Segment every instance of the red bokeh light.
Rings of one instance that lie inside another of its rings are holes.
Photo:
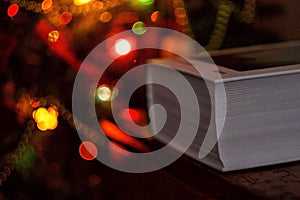
[[[79,147],[79,153],[82,158],[86,160],[94,160],[97,156],[98,152],[97,148],[92,142],[86,141],[84,142],[82,142]]]
[[[8,8],[7,12],[8,16],[12,17],[16,15],[17,14],[19,10],[19,6],[16,4],[11,4]]]

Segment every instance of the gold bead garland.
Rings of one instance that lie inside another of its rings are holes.
[[[36,127],[35,123],[33,119],[29,119],[26,125],[26,127],[20,141],[17,146],[17,147],[14,152],[10,154],[0,172],[0,186],[4,183],[11,174],[12,170],[14,170],[19,163],[19,161],[26,147],[30,142],[30,140]],[[51,97],[42,97],[37,100],[38,99],[33,99],[33,101],[38,102],[38,106],[33,108],[37,109],[41,107],[53,106],[56,107],[59,113],[63,120],[64,120],[73,128],[75,128],[74,119],[73,114],[61,104],[58,100]],[[103,141],[101,138],[97,140],[94,136],[97,133],[89,127],[83,123],[76,119],[77,128],[85,138],[95,138],[95,140],[98,144],[103,145]]]
[[[221,0],[219,3],[218,9],[217,13],[216,18],[215,28],[214,29],[207,45],[205,48],[209,51],[212,50],[220,49],[224,39],[227,29],[230,18],[232,13],[235,9],[235,4],[232,2],[228,0]]]
[[[256,0],[245,0],[241,9],[236,4],[229,0],[219,0],[218,2],[216,18],[215,26],[210,38],[205,48],[206,50],[210,51],[220,49],[223,43],[227,30],[230,19],[233,13],[235,13],[238,19],[243,23],[249,24],[253,22],[255,15],[256,4]],[[190,25],[190,19],[188,18],[188,14],[185,7],[184,0],[172,0],[172,4],[174,12],[175,20],[179,30],[194,39],[194,35]]]
[[[21,138],[21,141],[18,143],[17,148],[9,157],[6,162],[6,163],[3,167],[2,171],[0,171],[0,187],[3,183],[3,182],[7,180],[7,177],[11,175],[11,171],[15,169],[16,164],[18,164],[19,159],[24,151],[27,144],[29,144],[30,139],[32,136],[32,132],[35,128],[35,125],[32,119],[30,119],[27,123],[27,125]]]
[[[7,177],[11,175],[11,171],[15,169],[17,164],[19,163],[20,158],[22,155],[26,147],[29,143],[34,131],[36,127],[35,123],[34,123],[33,119],[29,119],[26,125],[26,127],[20,141],[19,142],[14,152],[7,158],[5,163],[0,172],[0,187],[3,183],[3,182],[7,180]],[[51,105],[57,107],[58,109],[62,114],[62,118],[67,121],[70,125],[70,126],[74,127],[74,123],[73,118],[71,112],[64,108],[64,106],[60,104],[58,100],[50,98],[48,99],[44,97],[43,97],[38,100],[39,104],[39,107],[44,107],[48,105]]]
[[[256,4],[256,0],[245,0],[242,9],[239,9],[232,1],[228,0],[220,0],[219,2],[215,26],[211,36],[207,45],[205,48],[209,51],[214,50],[220,49],[224,40],[227,31],[228,25],[233,12],[234,14],[234,11],[238,18],[241,22],[249,24],[253,22],[255,15]]]
[[[247,23],[249,24],[253,22],[255,15],[256,4],[256,0],[245,0],[245,2],[242,9],[238,11],[237,12],[239,18],[241,22]]]

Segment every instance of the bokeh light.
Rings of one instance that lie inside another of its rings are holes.
[[[47,10],[51,8],[52,6],[52,0],[44,0],[42,3],[42,8],[43,10]]]
[[[63,12],[60,16],[59,21],[60,19],[60,24],[64,25],[70,23],[70,22],[72,19],[72,13],[68,12]]]
[[[156,11],[152,13],[150,18],[151,18],[152,23],[153,22],[156,22],[158,19],[159,15],[159,11]]]
[[[136,34],[140,35],[144,34],[147,30],[144,23],[140,21],[139,21],[135,23],[134,23],[132,27],[132,31]]]
[[[112,96],[112,92],[111,88],[106,85],[103,85],[99,86],[96,90],[96,96],[98,100],[103,101],[110,101]]]
[[[18,13],[19,9],[19,6],[16,4],[11,4],[8,8],[7,13],[9,17],[13,17],[14,16]]]
[[[94,11],[103,9],[104,5],[104,3],[102,2],[97,1],[93,3],[91,7],[92,7],[92,11],[93,9]]]
[[[79,147],[79,153],[82,158],[86,160],[94,160],[97,156],[98,152],[97,148],[92,142],[86,141],[84,142],[82,142]]]
[[[100,121],[99,123],[101,128],[106,136],[113,140],[119,142],[117,143],[123,144],[126,146],[131,147],[141,152],[146,152],[149,150],[147,146],[146,145],[135,138],[131,136],[118,127],[116,124],[108,120],[104,119],[100,119]]]
[[[186,17],[186,12],[184,8],[180,7],[179,7],[177,8],[176,8],[174,12],[175,16],[180,17]]]
[[[100,17],[100,21],[104,23],[106,23],[110,21],[111,21],[112,17],[112,14],[110,12],[106,11],[102,13],[101,13]]]
[[[100,183],[101,182],[101,178],[97,175],[96,174],[92,174],[89,178],[90,179],[88,179],[91,185],[96,185]]]
[[[148,6],[153,4],[154,2],[154,0],[138,0],[139,3],[145,6]]]
[[[30,103],[33,108],[36,108],[40,106],[40,102],[35,100],[31,100]]]
[[[81,5],[86,4],[92,1],[90,0],[74,0],[74,4],[78,6]]]
[[[34,111],[32,115],[33,118],[37,124],[38,129],[39,129],[42,131],[53,130],[57,127],[58,123],[57,116],[58,118],[58,112],[56,108],[57,107],[51,106],[48,109],[41,107]]]
[[[118,39],[115,44],[114,47],[115,53],[120,56],[123,56],[127,54],[131,51],[132,47],[130,42],[128,40],[124,39]]]
[[[60,36],[59,31],[55,30],[54,30],[50,32],[49,31],[48,37],[48,41],[53,43],[57,42]]]
[[[147,115],[146,115],[145,111],[144,111],[140,109],[128,108],[123,110],[122,110],[120,114],[122,118],[126,120],[126,121],[128,120],[132,120],[136,123],[141,125],[146,123],[147,119]]]

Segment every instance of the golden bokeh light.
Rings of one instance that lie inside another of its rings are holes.
[[[58,112],[56,108],[57,107],[51,106],[48,109],[41,107],[34,111],[32,115],[33,118],[37,124],[38,129],[39,129],[42,131],[53,130],[57,127],[58,123],[58,122],[57,118],[59,113]]]
[[[106,11],[102,13],[101,13],[100,17],[100,21],[104,23],[106,23],[110,21],[111,21],[112,17],[112,14],[110,12]]]
[[[78,6],[81,5],[86,4],[92,1],[90,0],[74,0],[74,4]]]
[[[55,30],[54,30],[50,32],[49,31],[48,37],[48,41],[53,43],[57,42],[60,36],[59,31]]]

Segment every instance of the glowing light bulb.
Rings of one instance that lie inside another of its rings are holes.
[[[132,47],[130,42],[128,40],[124,39],[120,39],[116,41],[114,48],[117,55],[122,56],[127,54],[131,51]]]
[[[83,142],[82,142],[79,147],[79,153],[82,158],[86,160],[92,160],[96,158],[98,153],[97,147],[91,142],[87,141]]]
[[[19,9],[19,6],[16,4],[11,4],[8,8],[7,13],[9,17],[13,17],[14,16],[18,13]]]
[[[92,1],[90,0],[74,0],[74,4],[78,6],[81,5],[86,4]]]
[[[59,31],[55,30],[54,30],[50,32],[49,31],[48,37],[48,41],[53,43],[57,42],[60,36]]]
[[[33,118],[37,124],[38,129],[39,129],[42,131],[53,130],[57,127],[58,123],[57,116],[58,118],[58,112],[56,108],[51,106],[48,109],[41,107],[34,111],[32,115]]]
[[[143,22],[139,21],[135,23],[134,23],[132,27],[132,31],[136,34],[141,35],[145,33],[146,31],[145,24]]]
[[[104,85],[100,86],[99,86],[96,91],[97,98],[101,101],[107,101],[111,100],[112,95],[112,91],[111,90],[108,86]]]

